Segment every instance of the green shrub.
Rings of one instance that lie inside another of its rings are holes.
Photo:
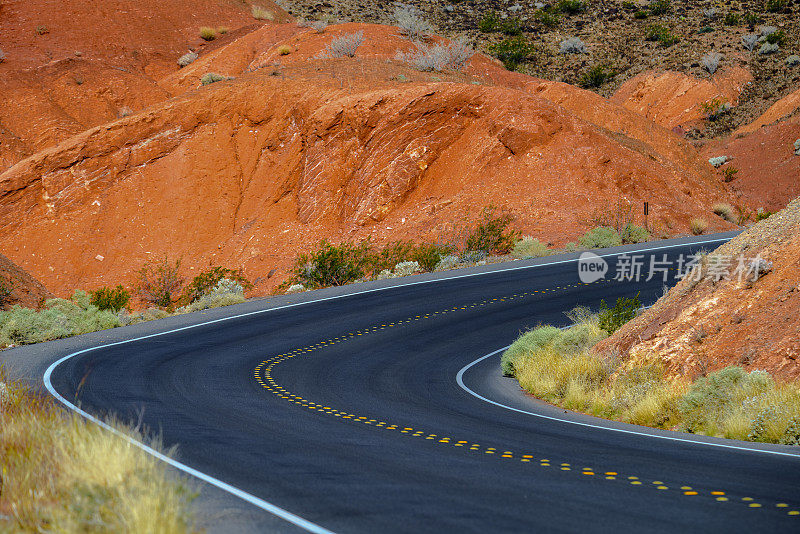
[[[598,325],[610,335],[617,331],[623,325],[635,317],[637,312],[642,306],[638,293],[635,297],[631,298],[621,297],[618,298],[614,307],[610,309],[604,300],[601,300],[600,310],[598,316]]]
[[[723,22],[725,26],[739,26],[741,23],[741,17],[736,13],[730,12],[725,15]]]
[[[560,22],[560,17],[557,11],[553,11],[545,9],[537,9],[534,13],[533,17],[534,21],[540,24],[545,27],[550,29],[554,28],[558,26]]]
[[[645,34],[645,39],[649,41],[658,41],[662,46],[667,47],[671,46],[679,42],[679,38],[673,34],[671,32],[667,27],[657,24],[653,24],[648,27]]]
[[[766,42],[771,44],[784,45],[786,38],[786,34],[784,30],[780,30],[769,34],[765,37]]]
[[[529,236],[526,236],[515,243],[511,252],[512,256],[519,259],[534,258],[546,256],[551,254],[551,250],[543,243],[537,239]]]
[[[0,311],[0,346],[29,344],[42,342],[120,326],[119,320],[114,312],[100,309],[89,303],[89,297],[84,291],[76,291],[71,300],[53,299],[46,301],[44,310],[38,311],[16,306],[7,311]]]
[[[228,77],[216,73],[210,72],[205,74],[201,78],[201,85],[206,86],[220,81],[224,81],[228,79]]]
[[[586,232],[583,236],[579,238],[578,242],[581,247],[590,249],[599,248],[607,248],[622,245],[622,239],[619,233],[614,228],[608,227],[597,227]]]
[[[492,11],[487,12],[478,24],[478,28],[481,32],[486,33],[491,33],[499,31],[500,23],[500,19],[499,15],[496,11],[492,10]]]
[[[211,293],[217,286],[222,279],[227,279],[236,282],[241,285],[244,290],[252,289],[252,285],[249,280],[245,277],[240,269],[233,269],[217,266],[209,269],[195,276],[191,282],[185,287],[183,295],[181,299],[183,302],[190,303],[201,298],[205,295]]]
[[[560,0],[555,4],[555,9],[560,12],[572,15],[585,11],[586,7],[586,2],[579,0]]]
[[[130,299],[130,293],[121,284],[115,288],[103,287],[97,290],[90,292],[91,298],[90,303],[101,310],[109,310],[115,312],[119,311],[126,307]]]
[[[624,244],[632,244],[646,242],[650,237],[650,233],[643,227],[630,223],[621,230],[620,236]]]
[[[515,70],[519,65],[530,57],[535,52],[535,48],[523,35],[506,39],[502,42],[493,44],[489,48],[490,53],[502,61],[503,65],[509,70]]]
[[[551,326],[542,326],[529,331],[523,334],[504,352],[501,358],[501,366],[504,376],[515,376],[515,360],[541,349],[551,342],[553,339],[561,334],[561,329]]]
[[[376,256],[369,242],[363,240],[360,244],[346,243],[334,245],[323,239],[317,250],[299,255],[295,262],[291,284],[301,284],[308,288],[314,289],[331,286],[341,286],[364,277],[367,271],[374,269],[376,262]]]
[[[416,246],[411,256],[411,260],[417,262],[424,272],[433,272],[442,259],[454,251],[452,247],[432,244],[421,244]]]
[[[161,262],[155,265],[148,263],[137,272],[138,284],[138,294],[144,301],[159,307],[169,308],[177,301],[178,295],[183,285],[183,279],[180,274],[180,259],[176,260],[173,266],[166,256]]]
[[[0,308],[2,308],[10,303],[12,299],[12,294],[14,286],[13,281],[9,278],[4,277],[0,275]]]
[[[757,212],[756,213],[756,221],[760,221],[769,218],[774,213],[770,211],[763,208],[758,208]]]
[[[483,210],[482,219],[467,238],[466,243],[466,251],[481,251],[486,253],[503,254],[509,253],[520,236],[520,232],[509,228],[514,219],[511,214],[495,215],[495,209],[490,206]]]
[[[634,13],[634,18],[639,19],[644,19],[648,18],[649,14],[649,12],[645,10],[639,10]]]
[[[587,89],[598,88],[614,78],[616,74],[615,72],[608,63],[598,63],[586,71],[582,76],[579,82],[580,86]]]
[[[520,20],[516,17],[508,17],[507,19],[503,20],[500,26],[500,31],[505,34],[511,36],[516,36],[521,35],[522,31]]]
[[[773,13],[776,13],[784,11],[788,3],[787,0],[766,0],[764,6],[765,11]]]
[[[671,0],[655,0],[650,3],[649,8],[648,8],[651,14],[657,16],[666,14],[670,12],[672,8]]]
[[[209,27],[201,27],[199,33],[201,38],[206,41],[213,41],[216,37],[216,29]]]

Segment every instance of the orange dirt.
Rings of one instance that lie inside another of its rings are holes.
[[[31,308],[37,308],[47,299],[54,297],[42,284],[12,262],[5,256],[0,253],[0,277],[6,284],[10,284],[11,290],[10,301],[4,306],[0,306],[0,309],[7,309],[15,305]]]
[[[670,374],[692,377],[730,365],[740,365],[749,370],[763,369],[782,379],[795,380],[800,376],[800,324],[797,320],[800,299],[800,200],[795,200],[786,209],[753,227],[716,251],[712,255],[753,258],[759,255],[772,263],[772,270],[755,281],[739,280],[737,276],[716,282],[709,276],[709,268],[704,268],[704,278],[699,283],[683,280],[655,305],[598,346],[599,351],[615,351],[634,361],[656,358],[664,362]],[[732,266],[736,267],[738,260],[734,260]]]
[[[702,126],[705,118],[702,105],[716,98],[735,106],[743,89],[754,80],[748,69],[737,67],[732,67],[718,73],[709,79],[702,79],[676,72],[669,71],[657,74],[652,72],[643,73],[625,82],[612,97],[611,101],[620,104],[630,110],[640,114],[669,129],[680,127],[684,130]]]

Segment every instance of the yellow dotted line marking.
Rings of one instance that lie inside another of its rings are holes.
[[[329,406],[320,405],[293,393],[276,383],[272,376],[272,370],[277,364],[295,357],[305,355],[357,337],[420,320],[433,318],[447,313],[485,306],[494,303],[551,292],[557,289],[564,289],[586,285],[581,283],[551,289],[535,290],[513,295],[509,297],[491,299],[473,303],[467,306],[458,306],[441,311],[411,317],[406,319],[358,330],[263,360],[254,368],[254,378],[263,388],[282,399],[313,411],[322,412],[352,422],[361,423],[411,436],[422,438],[437,443],[461,447],[465,450],[480,452],[481,445],[467,441],[425,432],[411,427],[405,427],[339,410]],[[493,447],[486,447],[482,452],[487,455],[494,455],[507,459],[518,458],[521,463],[529,463],[536,458],[530,454],[515,455],[512,451],[500,451]],[[619,473],[615,471],[603,471],[604,480],[614,481],[618,479]],[[730,500],[723,491],[710,491],[717,501],[722,502]],[[680,486],[680,490],[687,496],[696,496],[700,494],[690,486]],[[740,499],[751,508],[761,508],[762,504],[754,502],[752,497],[744,497]],[[580,472],[582,476],[595,476],[596,470],[590,467],[583,467]],[[629,485],[640,486],[644,484],[635,476],[626,476]],[[658,490],[670,490],[663,481],[656,480],[651,483]],[[573,470],[571,463],[559,463],[560,471],[568,472]],[[551,467],[551,459],[542,458],[538,460],[540,467]],[[790,510],[786,513],[791,516],[800,516],[799,510]],[[776,508],[781,509],[790,507],[787,503],[777,503]],[[608,283],[614,280],[603,280]]]

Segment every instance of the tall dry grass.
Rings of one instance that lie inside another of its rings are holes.
[[[9,382],[0,374],[0,465],[2,476],[0,498],[0,513],[9,519],[0,518],[0,531],[61,532],[143,532],[169,534],[195,531],[191,502],[196,496],[187,481],[167,471],[165,464],[124,439],[77,416],[65,413],[51,402],[34,394],[21,384]],[[146,439],[139,431],[110,420],[111,426],[139,441]],[[148,440],[151,447],[161,448],[157,440]]]
[[[748,372],[739,367],[727,367],[692,382],[667,380],[662,365],[657,361],[628,365],[611,356],[603,356],[593,352],[592,347],[607,335],[598,325],[598,319],[582,309],[572,315],[574,323],[570,328],[563,330],[549,326],[542,326],[525,333],[502,355],[501,364],[504,374],[516,377],[521,387],[535,396],[562,407],[610,419],[647,426],[743,440],[800,445],[800,387],[794,383],[776,383],[766,371]]]

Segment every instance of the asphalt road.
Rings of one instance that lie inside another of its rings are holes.
[[[520,331],[540,323],[567,324],[563,311],[639,293],[646,304],[663,294],[663,281],[579,283],[574,261],[525,268],[489,267],[490,273],[464,277],[462,270],[390,283],[395,284],[446,276],[459,278],[362,292],[377,285],[360,285],[337,292],[333,298],[233,318],[86,352],[57,365],[51,377],[54,390],[90,413],[139,420],[160,433],[167,445],[178,444],[180,462],[334,532],[600,532],[641,531],[743,532],[764,531],[800,532],[800,505],[800,456],[772,454],[748,447],[800,455],[793,448],[704,439],[710,444],[693,442],[695,436],[654,431],[565,412],[525,396],[512,380],[499,376],[499,354],[484,359],[463,371],[463,388],[455,378],[465,366],[513,341]],[[258,525],[266,531],[298,531],[298,527],[278,519]],[[703,245],[680,245],[654,252],[659,256],[691,253]],[[646,434],[679,436],[689,441],[663,439]],[[514,267],[554,260],[510,264]],[[745,449],[712,446],[725,443]]]

